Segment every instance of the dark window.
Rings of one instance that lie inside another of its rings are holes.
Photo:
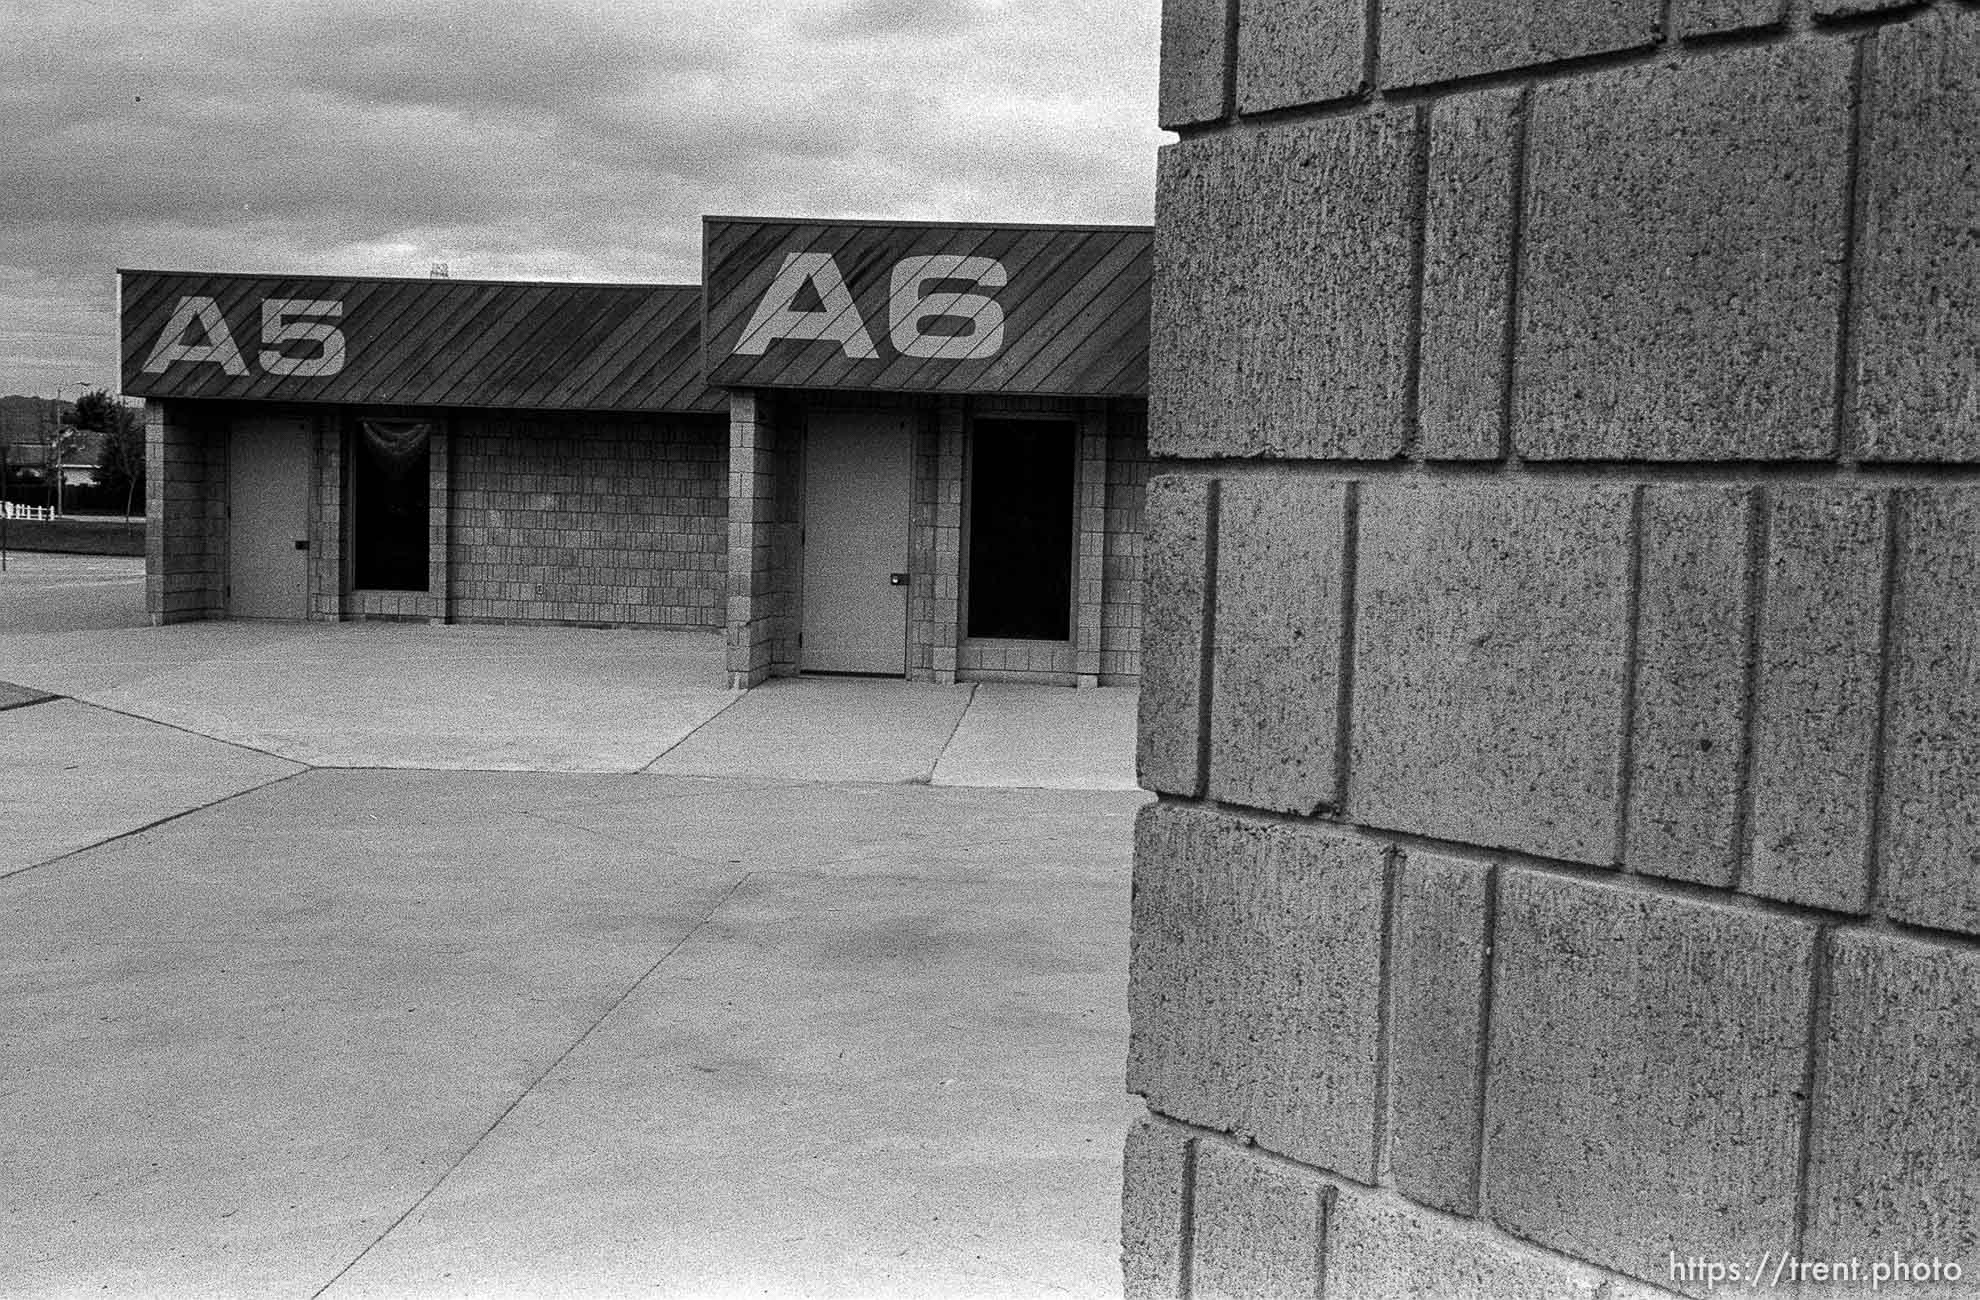
[[[1071,421],[986,419],[973,422],[967,634],[973,637],[1069,640],[1072,567],[1075,433]]]
[[[354,440],[352,474],[353,582],[359,590],[426,591],[429,585],[429,452],[431,425],[425,422],[394,420],[361,420]]]

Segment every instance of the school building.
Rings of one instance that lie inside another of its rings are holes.
[[[1148,228],[705,219],[701,286],[617,285],[121,271],[122,389],[147,401],[150,493],[147,602],[154,623],[213,618],[368,619],[724,630],[733,684],[807,671],[1108,686],[1139,681],[1151,247]]]

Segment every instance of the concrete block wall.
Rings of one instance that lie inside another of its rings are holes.
[[[452,483],[451,596],[457,621],[547,622],[717,630],[725,623],[727,534],[727,430],[719,417],[474,418],[455,421]]]
[[[1104,404],[1089,403],[1079,416],[1076,455],[1073,599],[1072,633],[1076,684],[1083,687],[1099,686],[1107,593],[1108,457],[1111,447]]]
[[[346,545],[346,439],[342,417],[332,412],[315,419],[315,442],[309,514],[310,551],[307,598],[310,619],[335,622],[350,613],[351,561]]]
[[[1110,413],[1108,430],[1104,572],[1104,602],[1101,609],[1100,680],[1101,685],[1135,684],[1139,681],[1142,620],[1144,499],[1149,469],[1145,410],[1117,405]]]
[[[1698,1296],[1733,1284],[1791,1296],[1980,1294],[1980,480],[1980,5],[1803,0],[1169,1],[1164,16],[1162,121],[1181,135],[1159,164],[1139,769],[1156,802],[1136,835],[1128,1084],[1149,1106],[1129,1136],[1122,1241],[1130,1296]]]
[[[966,414],[961,398],[945,398],[937,409],[923,411],[913,450],[914,480],[911,527],[908,663],[908,679],[953,685],[958,665],[963,479]]]
[[[796,439],[791,431],[780,426],[778,406],[772,396],[740,389],[730,394],[725,628],[727,665],[732,687],[743,688],[762,683],[778,665],[780,643],[793,636],[791,603],[783,596],[792,579],[791,566],[780,562],[779,536],[787,517],[780,503],[786,489],[781,481],[791,476],[779,472],[790,458],[785,447]]]
[[[429,460],[429,574],[424,592],[353,591],[349,573],[346,446],[357,412],[323,407],[305,415],[312,429],[308,495],[308,617],[321,620],[356,619],[564,624],[717,629],[726,617],[728,431],[720,417],[442,414],[434,417]],[[165,505],[147,525],[149,599],[155,621],[225,617],[228,430],[246,408],[156,402],[148,408],[148,457]],[[766,556],[782,555],[787,573],[796,543],[787,528],[766,528]],[[781,518],[794,519],[795,502],[784,500]],[[773,594],[764,608],[792,609]],[[785,654],[794,661],[794,630]]]
[[[146,605],[152,623],[161,624],[221,617],[225,614],[226,550],[225,486],[227,434],[224,419],[202,408],[153,401],[146,403],[146,473],[152,505],[146,523]]]
[[[1024,682],[1076,686],[1077,653],[1073,642],[1021,640],[965,640],[958,650],[959,676],[963,680]]]

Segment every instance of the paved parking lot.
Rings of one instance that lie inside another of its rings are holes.
[[[0,635],[18,632],[121,627],[142,621],[144,564],[142,557],[64,555],[9,550],[5,555],[5,569],[0,571]]]
[[[0,574],[0,679],[59,698],[0,708],[0,770],[12,814],[0,827],[0,907],[18,940],[1,949],[0,1294],[320,1295],[1106,1295],[1116,1293],[1128,876],[1132,694],[801,680],[738,696],[722,689],[715,638],[567,630],[221,624],[152,630],[100,599],[79,606],[90,628],[61,627],[58,575]]]

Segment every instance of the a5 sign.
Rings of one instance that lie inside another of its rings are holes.
[[[347,348],[342,330],[335,322],[343,315],[343,303],[338,299],[264,298],[259,308],[260,332],[256,362],[265,374],[303,378],[336,376],[344,369]],[[163,375],[175,364],[217,365],[225,375],[238,378],[249,376],[249,366],[216,299],[201,295],[183,295],[154,341],[140,370],[147,375]]]
[[[697,286],[523,282],[395,277],[302,277],[125,269],[119,273],[121,380],[126,394],[158,399],[278,401],[561,410],[718,411],[727,399],[703,386],[697,371],[701,296]]]

